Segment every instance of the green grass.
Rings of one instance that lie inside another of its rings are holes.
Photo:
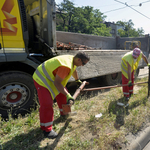
[[[57,139],[48,139],[44,137],[40,128],[38,107],[35,111],[34,109],[31,114],[27,114],[24,118],[20,114],[17,119],[12,119],[11,115],[9,115],[9,121],[0,121],[0,149],[7,150],[49,150],[53,149],[60,150],[87,150],[91,149],[96,150],[116,150],[121,149],[130,142],[126,136],[130,134],[135,135],[146,126],[146,124],[150,122],[150,100],[147,96],[148,92],[147,90],[148,88],[147,84],[143,84],[135,87],[135,91],[137,87],[138,87],[137,94],[132,96],[129,102],[129,107],[127,108],[121,107],[117,105],[117,101],[124,101],[124,100],[121,88],[116,88],[106,91],[86,93],[80,95],[72,107],[72,112],[76,111],[78,113],[75,115],[70,115],[66,120],[59,117],[59,113],[58,108],[56,104],[54,106],[54,122],[53,129],[59,134]],[[95,118],[95,115],[101,113],[103,114],[101,118]],[[140,82],[147,81],[147,78],[145,78],[136,82]]]

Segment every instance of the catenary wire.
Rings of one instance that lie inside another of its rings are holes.
[[[121,2],[117,0],[113,0],[115,1],[125,5],[130,8],[137,12],[143,16],[149,19],[150,19],[150,18],[138,11],[130,6],[126,3]]]
[[[145,3],[150,2],[150,0],[146,1],[140,3]]]
[[[102,13],[106,13],[118,10],[126,8],[128,6],[124,6],[126,7],[123,7],[116,9],[104,12]]]

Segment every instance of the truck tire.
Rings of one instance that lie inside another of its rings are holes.
[[[35,103],[34,96],[36,91],[34,85],[32,77],[30,75],[23,72],[15,71],[8,71],[10,72],[5,72],[0,74],[0,113],[2,116],[2,118],[7,118],[8,116],[8,111],[13,117],[19,115],[17,114],[21,114],[23,115],[30,111],[30,107],[31,108],[35,107]]]
[[[121,72],[116,73],[107,75],[106,74],[104,81],[105,79],[105,84],[108,85],[113,85],[120,84],[122,80]]]

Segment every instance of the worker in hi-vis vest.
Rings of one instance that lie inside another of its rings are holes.
[[[40,116],[40,123],[41,129],[42,129],[45,136],[52,139],[57,137],[57,133],[53,130],[52,129],[54,115],[53,106],[53,100],[55,99],[59,107],[60,113],[61,116],[65,116],[65,114],[63,114],[62,107],[63,104],[69,104],[69,103],[71,99],[74,103],[74,98],[73,98],[65,87],[70,77],[73,76],[75,79],[77,84],[80,85],[83,83],[79,80],[78,75],[76,69],[76,67],[80,66],[84,66],[90,59],[88,55],[83,52],[78,52],[75,56],[69,55],[65,55],[57,56],[46,61],[39,65],[33,75],[34,84],[37,90],[37,92],[39,100],[40,108],[39,112]]]
[[[126,101],[128,102],[130,97],[132,96],[133,92],[134,75],[134,71],[138,68],[139,61],[140,61],[142,57],[143,59],[148,66],[148,61],[146,57],[138,47],[135,47],[133,51],[127,52],[122,58],[121,66],[122,78],[122,83],[123,85],[128,84],[128,86],[124,86],[122,87],[124,96]]]

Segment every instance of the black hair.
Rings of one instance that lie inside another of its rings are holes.
[[[89,55],[84,52],[79,52],[73,57],[75,58],[79,58],[83,61],[89,60],[88,61],[90,60],[90,57],[88,56]]]

